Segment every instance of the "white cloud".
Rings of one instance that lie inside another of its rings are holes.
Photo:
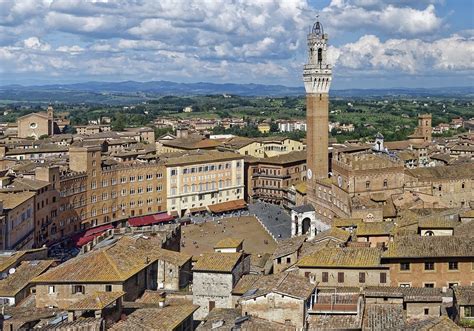
[[[374,35],[365,35],[355,42],[344,45],[338,48],[332,48],[330,54],[330,58],[338,67],[370,71],[373,70],[385,70],[406,72],[412,74],[419,74],[424,72],[463,71],[470,71],[474,70],[474,38],[466,38],[459,35],[454,35],[431,42],[426,42],[419,39],[390,39],[384,42]]]
[[[31,72],[31,76],[93,78],[131,79],[146,80],[150,79],[235,81],[280,83],[294,85],[300,83],[302,65],[306,58],[306,33],[316,14],[306,0],[186,0],[130,0],[108,1],[34,0],[0,0],[0,71],[11,77],[20,72]],[[354,72],[360,75],[373,73],[402,72],[408,75],[419,75],[425,72],[440,74],[473,72],[472,29],[448,37],[438,33],[445,23],[437,14],[438,0],[333,0],[321,13],[321,19],[330,37],[350,35],[354,42],[348,42],[346,37],[342,46],[330,46],[329,59],[336,64],[335,75]]]
[[[439,29],[444,21],[436,15],[434,4],[429,4],[425,9],[420,9],[409,7],[399,7],[392,4],[382,3],[376,0],[353,1],[341,0],[333,0],[328,7],[323,9],[322,15],[327,22],[329,27],[336,31],[359,29],[364,30],[375,29],[382,30],[385,34],[405,36],[404,35],[414,36],[422,34],[431,33]]]
[[[32,37],[25,39],[23,42],[24,47],[30,49],[38,50],[43,51],[49,51],[51,48],[52,47],[48,44],[43,42],[37,37]]]

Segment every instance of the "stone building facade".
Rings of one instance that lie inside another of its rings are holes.
[[[49,136],[55,133],[55,125],[54,121],[53,108],[49,105],[47,112],[32,113],[18,118],[17,120],[18,132],[18,138],[27,138],[31,137],[38,140],[42,136]]]
[[[246,177],[246,195],[250,201],[257,200],[261,200],[289,207],[288,191],[291,186],[306,181],[307,176],[306,169],[306,151],[298,151],[273,157],[265,158],[248,158],[245,163],[246,167],[245,173]]]
[[[426,236],[424,237],[402,237],[390,243],[387,250],[382,257],[382,264],[389,268],[391,286],[412,287],[425,287],[444,288],[459,286],[471,286],[474,278],[474,270],[472,266],[474,262],[474,256],[472,255],[473,239],[466,237],[444,236]]]
[[[232,291],[241,277],[250,271],[250,258],[242,253],[209,253],[200,257],[193,268],[193,304],[201,306],[194,315],[195,319],[202,320],[213,308],[234,308],[233,302]]]

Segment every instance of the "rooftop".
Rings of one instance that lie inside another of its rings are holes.
[[[15,296],[17,293],[27,286],[32,279],[41,274],[49,268],[55,261],[53,260],[40,260],[38,261],[24,261],[16,268],[14,273],[9,275],[4,279],[0,280],[0,296],[5,297]]]
[[[407,174],[416,178],[423,181],[427,181],[439,179],[451,179],[474,178],[474,163],[465,163],[457,165],[442,166],[432,167],[424,167],[413,169],[407,169],[405,170]]]
[[[387,251],[383,253],[383,258],[413,258],[436,257],[472,257],[472,253],[474,245],[474,238],[449,236],[406,236],[402,237],[397,237],[394,241],[389,243]]]
[[[390,235],[391,232],[394,226],[395,226],[393,222],[387,222],[389,221],[385,222],[361,222],[358,226],[356,231],[356,235],[359,236],[375,236],[386,235],[384,236]]]
[[[454,295],[458,304],[463,305],[474,305],[474,286],[458,286],[454,288]]]
[[[229,238],[225,238],[216,243],[214,247],[215,249],[226,248],[237,248],[243,244],[243,239],[235,238],[231,238],[227,237]]]
[[[131,238],[125,235],[115,243],[109,246],[92,251],[78,256],[52,269],[40,276],[34,279],[35,282],[43,283],[83,282],[97,282],[124,281],[158,259],[168,261],[174,264],[181,265],[190,260],[192,256],[172,251],[166,250],[152,244],[153,241],[141,238]]]
[[[113,325],[109,330],[116,331],[121,330],[125,331],[159,330],[173,330],[194,313],[199,307],[199,306],[191,304],[181,304],[179,305],[172,305],[161,308],[149,308],[139,309],[128,315],[126,320],[123,320]]]
[[[243,253],[204,253],[203,255],[198,257],[196,263],[193,268],[193,271],[206,271],[215,272],[230,273],[241,259]]]
[[[330,247],[329,248],[325,248],[304,257],[297,263],[297,267],[309,268],[313,267],[318,268],[332,267],[353,268],[375,268],[380,267],[380,261],[381,251],[376,248],[362,247],[352,248]]]
[[[230,152],[208,151],[191,151],[183,153],[166,156],[166,155],[160,157],[165,161],[167,166],[178,166],[183,165],[204,163],[226,161],[243,159],[242,155],[235,153]]]
[[[125,292],[121,291],[107,292],[99,292],[99,291],[87,295],[82,299],[74,303],[67,308],[67,310],[101,310],[113,303],[118,299],[124,296]]]
[[[243,300],[251,299],[272,292],[274,292],[304,300],[311,296],[317,284],[311,284],[308,278],[300,276],[295,273],[289,272],[285,272],[271,275],[261,276],[251,285],[249,290],[244,293],[241,298]]]
[[[276,249],[273,255],[273,259],[280,257],[289,255],[299,250],[303,244],[306,238],[306,236],[298,236],[294,237],[279,241]]]
[[[15,208],[24,203],[35,196],[35,192],[30,192],[24,191],[26,192],[4,193],[0,193],[0,201],[3,201],[3,208],[6,209],[10,210]]]

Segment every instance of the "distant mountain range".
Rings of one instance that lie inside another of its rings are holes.
[[[196,95],[229,94],[243,96],[271,96],[276,97],[305,95],[304,87],[289,87],[281,85],[246,84],[221,84],[201,82],[195,83],[179,83],[168,81],[161,81],[139,82],[134,81],[114,82],[102,82],[93,81],[84,83],[43,85],[33,86],[11,85],[0,86],[0,100],[7,100],[25,102],[48,102],[53,101],[74,103],[78,102],[93,103],[118,103],[138,101],[142,101],[164,95],[190,96]],[[424,88],[353,89],[332,90],[331,95],[335,97],[372,97],[399,96],[418,97],[431,96],[474,97],[474,86],[470,87]]]

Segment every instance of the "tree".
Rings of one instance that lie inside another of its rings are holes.
[[[126,119],[125,115],[121,113],[117,113],[114,118],[114,119],[111,124],[111,127],[113,131],[122,131],[125,129],[126,125]]]

